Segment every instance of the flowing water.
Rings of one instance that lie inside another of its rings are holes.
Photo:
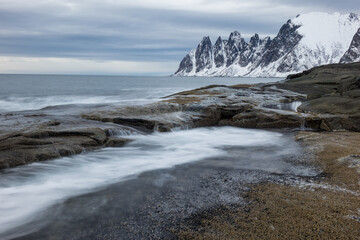
[[[0,239],[7,239],[22,236],[26,239],[27,234],[45,229],[59,229],[60,220],[65,218],[78,219],[79,214],[76,210],[89,205],[92,200],[101,197],[104,192],[114,198],[120,193],[124,194],[111,204],[104,200],[101,205],[111,206],[111,212],[118,211],[115,219],[126,218],[125,210],[134,204],[136,209],[141,207],[146,196],[151,195],[144,186],[150,181],[155,183],[155,187],[161,189],[166,182],[175,179],[177,183],[185,182],[199,173],[206,171],[208,175],[212,169],[236,170],[238,177],[242,176],[244,183],[253,181],[249,173],[261,172],[261,179],[271,175],[315,176],[318,172],[308,167],[297,164],[296,160],[302,150],[292,139],[292,135],[276,132],[225,127],[215,127],[175,131],[167,133],[155,133],[148,135],[135,134],[126,136],[134,141],[121,148],[108,148],[78,155],[49,161],[35,163],[20,167],[0,171]],[[117,105],[140,104],[153,102],[164,96],[180,91],[213,84],[225,84],[254,83],[278,80],[272,79],[221,78],[193,78],[73,76],[19,75],[0,75],[0,109],[4,112],[37,109],[57,105],[83,105],[112,104]],[[170,169],[161,175],[156,174],[148,180],[129,189],[122,185],[110,191],[114,184],[140,181],[142,174],[162,169]],[[67,233],[53,232],[60,239],[66,239],[77,230],[67,221],[61,225]],[[190,169],[198,171],[189,177],[182,177],[190,174],[189,170],[176,174],[170,174],[171,169],[180,169],[187,164],[194,164]],[[80,199],[90,193],[94,194],[77,207],[65,205],[70,199]],[[91,232],[92,223],[87,223],[87,218],[77,220],[85,232]],[[88,206],[81,214],[96,216],[107,211],[94,208],[90,214]],[[64,211],[55,213],[51,209],[60,204],[65,204]],[[176,195],[185,187],[196,183],[184,183],[182,188],[177,187],[172,190]],[[226,197],[222,201],[235,201],[237,197]],[[27,239],[38,239],[45,236],[41,234]],[[133,196],[134,192],[140,192],[140,195]],[[113,213],[106,213],[108,217]]]

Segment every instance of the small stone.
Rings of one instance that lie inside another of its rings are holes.
[[[61,124],[59,121],[53,120],[55,121],[51,121],[47,123],[47,126],[57,126]]]
[[[330,127],[326,124],[324,120],[322,120],[320,125],[320,129],[330,132],[331,132],[331,131]]]

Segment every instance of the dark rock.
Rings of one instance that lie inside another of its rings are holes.
[[[229,119],[240,113],[247,111],[253,108],[252,107],[250,104],[242,104],[242,105],[234,107],[226,107],[221,109],[221,118],[224,119]]]
[[[226,56],[224,54],[224,46],[225,48],[223,41],[220,36],[219,37],[216,42],[214,46],[214,62],[216,67],[220,67],[224,65],[225,63],[225,58]]]
[[[137,118],[130,118],[116,117],[112,119],[112,122],[119,124],[131,126],[135,127],[146,128],[152,130],[154,129],[155,124],[153,121]]]
[[[311,98],[311,99],[320,97],[326,95],[337,93],[339,88],[343,88],[341,84],[345,85],[348,80],[352,81],[358,79],[360,75],[360,63],[352,63],[350,64],[333,64],[316,67],[298,74],[290,75],[288,76],[286,81],[282,83],[276,84],[277,87],[309,95],[310,96],[315,96]]]
[[[316,129],[320,129],[328,131],[341,130],[360,131],[360,63],[353,63],[349,64],[335,64],[322,66],[314,68],[299,74],[290,75],[284,83],[275,84],[279,88],[307,94],[307,100],[299,107],[299,111],[316,115],[307,117],[304,126]]]
[[[218,124],[221,119],[221,108],[209,108],[205,110],[202,110],[202,115],[199,117],[194,119],[192,124],[194,128],[195,127],[207,127],[214,126],[218,125]]]
[[[326,96],[314,99],[307,101],[300,106],[299,110],[303,112],[312,113],[330,114],[334,114],[336,115],[341,114],[352,115],[356,115],[360,113],[360,99],[356,99],[344,97],[342,97],[339,95],[332,96]]]
[[[106,143],[106,147],[121,147],[125,145],[127,143],[131,141],[131,140],[123,138],[117,138],[111,137],[107,139]]]
[[[171,127],[171,126],[167,124],[159,123],[156,127],[156,131],[161,132],[170,132],[172,128]]]
[[[345,115],[330,115],[320,116],[314,115],[305,118],[304,125],[305,127],[319,130],[330,131],[354,131],[359,132],[360,130],[360,118],[354,116],[350,117]]]
[[[293,114],[281,114],[271,111],[266,111],[257,109],[259,110],[254,110],[249,112],[241,113],[236,115],[232,118],[228,120],[224,119],[220,121],[219,125],[223,126],[227,126],[227,125],[236,127],[251,128],[294,128],[301,127],[302,122],[300,116]]]
[[[196,72],[198,72],[206,68],[207,67],[211,67],[212,61],[212,44],[209,37],[204,37],[203,39],[198,46],[195,53],[196,63]]]
[[[190,73],[193,69],[193,64],[190,54],[187,54],[183,59],[180,64],[178,69],[175,73],[175,75],[182,71],[186,73]]]
[[[55,121],[51,121],[47,123],[47,126],[57,126],[61,124],[59,121],[53,120]]]
[[[42,161],[81,153],[84,150],[90,150],[99,148],[105,145],[107,138],[105,130],[97,128],[86,128],[84,129],[57,131],[47,130],[34,130],[30,132],[6,134],[0,137],[0,168],[12,167],[38,161]]]
[[[337,87],[337,92],[341,94],[342,95],[347,92],[350,91],[355,90],[359,90],[360,88],[360,76],[357,77],[353,76],[349,76],[341,79]]]
[[[250,38],[250,45],[253,47],[258,47],[261,43],[261,41],[258,34],[256,33],[255,35]]]

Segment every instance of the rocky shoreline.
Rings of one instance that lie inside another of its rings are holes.
[[[223,178],[213,178],[214,186],[210,186],[209,191],[221,193],[211,189],[217,186],[229,184],[234,187],[231,193],[245,200],[240,204],[221,204],[214,208],[192,212],[179,221],[167,224],[158,229],[166,231],[153,234],[154,239],[164,237],[187,239],[292,238],[300,236],[307,238],[341,238],[356,239],[360,234],[360,204],[359,172],[360,120],[360,63],[331,65],[315,68],[300,74],[289,76],[286,81],[274,84],[240,85],[229,86],[215,85],[179,93],[166,97],[160,102],[143,106],[116,107],[102,106],[86,109],[80,112],[76,111],[70,116],[63,116],[54,108],[47,108],[37,111],[0,114],[0,169],[15,167],[25,164],[68,156],[105,147],[120,147],[130,141],[126,136],[130,133],[148,134],[155,131],[167,132],[179,129],[216,126],[231,126],[245,128],[296,130],[296,139],[310,155],[316,156],[311,163],[323,171],[319,176],[308,178],[297,177],[292,180],[280,178],[271,181],[249,182],[245,193],[236,188],[238,183],[234,179],[225,184]],[[94,237],[104,234],[104,239],[111,238],[107,230],[118,231],[112,227],[120,227],[104,224],[111,229],[102,230],[86,235]],[[27,238],[34,239],[38,236],[52,236],[51,227],[46,234]],[[209,172],[205,172],[203,177],[210,177]]]
[[[189,128],[213,126],[230,126],[246,128],[273,128],[277,129],[290,128],[310,128],[314,130],[337,131],[341,130],[354,131],[360,131],[360,63],[329,65],[313,69],[297,75],[290,75],[287,81],[274,84],[240,85],[229,86],[215,85],[179,93],[166,97],[160,102],[149,105],[117,108],[111,108],[106,106],[75,113],[71,116],[60,116],[56,109],[48,108],[36,111],[1,114],[0,137],[0,169],[71,155],[108,146],[122,146],[127,140],[112,137],[114,131],[150,133],[154,131],[164,132],[179,128]]]

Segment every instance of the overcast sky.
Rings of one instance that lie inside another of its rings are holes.
[[[231,31],[238,30],[246,39],[258,32],[260,37],[275,36],[282,25],[289,19],[293,18],[298,14],[316,11],[337,12],[347,13],[351,12],[360,13],[360,7],[359,0],[274,0],[268,1],[260,0],[102,0],[0,0],[0,73],[49,73],[72,74],[125,74],[148,75],[164,75],[172,73],[176,70],[180,61],[188,52],[192,48],[196,47],[203,36],[209,35],[214,43],[218,35],[227,38]]]

